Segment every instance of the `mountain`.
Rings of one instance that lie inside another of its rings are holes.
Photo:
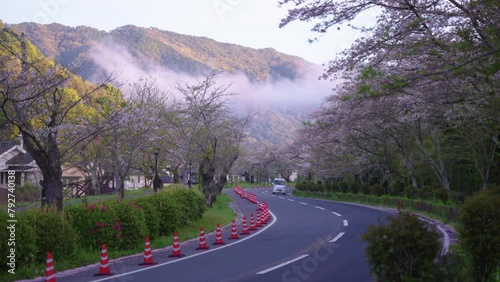
[[[270,48],[262,49],[255,49],[234,44],[222,43],[209,38],[185,35],[153,28],[145,28],[129,25],[118,28],[108,32],[85,26],[70,27],[55,23],[46,25],[34,23],[5,24],[5,26],[19,34],[23,34],[46,56],[64,65],[84,66],[78,74],[87,80],[94,81],[95,74],[102,73],[104,67],[113,63],[97,61],[94,55],[100,51],[95,48],[106,45],[108,52],[100,56],[105,59],[115,55],[114,50],[126,50],[127,56],[131,56],[134,66],[146,71],[153,66],[158,66],[174,73],[195,76],[215,70],[240,78],[243,73],[245,83],[236,83],[237,93],[254,97],[250,103],[259,113],[253,120],[249,129],[252,141],[278,144],[292,139],[295,129],[301,126],[311,108],[310,102],[328,94],[331,87],[323,88],[311,85],[318,83],[316,74],[311,75],[317,66],[299,57],[284,54]],[[125,66],[131,70],[131,63]],[[121,49],[114,49],[117,45]]]
[[[270,48],[262,49],[255,49],[233,44],[218,42],[209,38],[185,35],[153,28],[144,28],[131,25],[123,26],[108,32],[85,26],[70,27],[55,23],[47,25],[31,23],[5,25],[20,34],[24,33],[34,45],[38,47],[45,56],[66,65],[87,63],[81,74],[85,79],[90,79],[99,68],[91,59],[90,52],[97,43],[104,42],[112,42],[118,45],[125,46],[130,54],[144,64],[153,63],[163,66],[171,70],[192,75],[208,72],[214,70],[220,70],[231,73],[242,72],[252,81],[261,82],[271,80],[288,79],[293,80],[299,77],[303,71],[307,71],[312,64],[298,57],[284,54]]]

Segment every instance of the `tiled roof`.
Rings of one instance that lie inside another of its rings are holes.
[[[28,153],[22,153],[15,156],[11,159],[6,162],[9,165],[26,165],[32,162],[33,160],[32,156]]]
[[[16,146],[16,142],[14,141],[0,141],[0,155],[4,153],[13,147]]]

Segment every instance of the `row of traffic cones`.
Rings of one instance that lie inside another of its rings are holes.
[[[257,230],[257,227],[261,227],[263,222],[261,220],[259,211],[257,211],[257,223],[255,223],[253,214],[251,214],[250,221],[250,228],[248,225],[246,217],[243,216],[242,231],[238,236],[237,227],[234,219],[232,220],[231,235],[228,239],[232,240],[239,239],[239,235],[247,235],[251,233],[249,231]],[[101,252],[99,272],[93,275],[96,276],[100,276],[113,275],[114,273],[110,271],[106,244],[101,244]],[[45,278],[45,282],[54,282],[56,281],[52,255],[49,251],[47,255]],[[138,265],[156,265],[158,262],[153,261],[151,246],[149,237],[146,236],[143,262]],[[181,253],[180,244],[177,232],[174,232],[174,237],[172,253],[168,257],[182,257],[185,255]],[[203,250],[210,249],[208,248],[203,227],[200,227],[199,245],[195,250]],[[216,231],[215,241],[212,245],[224,245],[220,224],[217,224]]]

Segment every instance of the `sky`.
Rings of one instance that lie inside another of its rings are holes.
[[[333,28],[325,35],[321,36],[317,42],[309,43],[308,39],[319,36],[310,30],[313,24],[305,22],[294,22],[283,28],[278,27],[280,20],[285,17],[287,10],[291,6],[278,7],[278,0],[142,0],[138,1],[116,0],[0,0],[0,20],[6,23],[36,22],[44,24],[57,23],[73,27],[84,25],[107,31],[130,24],[142,27],[154,27],[183,34],[207,37],[222,42],[231,43],[254,48],[272,48],[284,53],[301,57],[309,61],[320,65],[326,64],[344,49],[349,47],[360,34],[347,27],[339,29]],[[374,15],[368,14],[360,18],[360,22],[369,22],[374,20]]]

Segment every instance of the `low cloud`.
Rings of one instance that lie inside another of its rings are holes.
[[[223,84],[231,84],[230,91],[238,94],[230,97],[236,110],[244,110],[250,108],[260,110],[276,110],[281,112],[297,110],[303,111],[312,110],[319,107],[326,96],[331,95],[333,86],[332,82],[318,79],[323,70],[320,66],[315,66],[293,81],[286,79],[256,83],[250,81],[246,75],[239,73],[223,73],[217,77],[217,82]],[[114,73],[118,74],[117,82],[124,91],[128,90],[128,85],[137,81],[142,78],[150,77],[156,79],[159,86],[172,95],[177,95],[174,86],[177,82],[192,84],[203,80],[203,76],[193,76],[188,74],[176,72],[156,63],[137,59],[124,47],[116,44],[111,40],[107,40],[95,45],[91,50],[90,57],[95,63],[108,73]]]

